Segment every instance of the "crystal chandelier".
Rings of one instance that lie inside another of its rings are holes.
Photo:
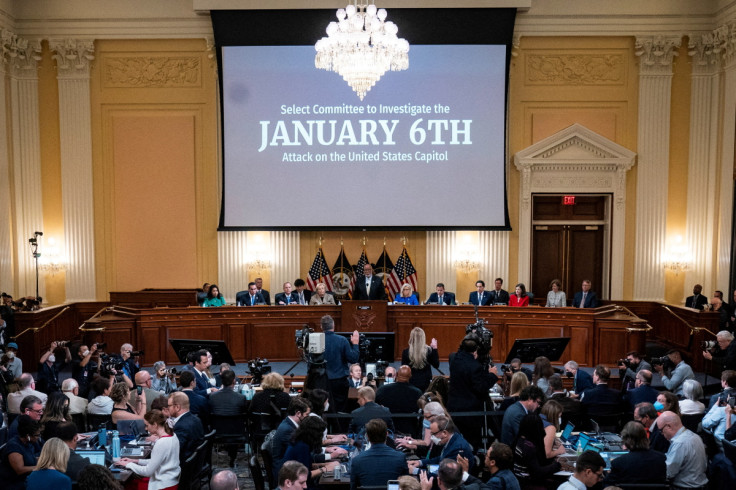
[[[349,5],[344,9],[338,9],[336,15],[339,22],[330,22],[326,30],[327,34],[315,44],[316,51],[315,64],[317,68],[335,72],[341,75],[362,101],[364,97],[387,70],[400,71],[408,68],[408,59],[409,43],[404,39],[397,37],[398,28],[392,21],[385,22],[387,15],[385,8],[378,10],[374,4],[366,5],[364,0],[354,0],[355,4]]]

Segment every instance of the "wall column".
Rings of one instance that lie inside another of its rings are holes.
[[[62,184],[62,207],[64,230],[65,255],[68,260],[66,275],[66,302],[96,300],[95,278],[94,217],[91,129],[90,86],[90,64],[94,57],[94,44],[92,40],[53,40],[49,43],[57,64],[57,76],[59,95],[61,170]]]
[[[35,295],[36,287],[36,273],[35,264],[29,246],[28,239],[32,237],[35,231],[43,231],[39,106],[37,65],[41,58],[41,48],[40,41],[31,41],[18,39],[15,46],[15,56],[11,58],[10,98],[11,104],[11,122],[13,182],[16,225],[16,247],[18,270],[16,297]],[[45,289],[42,275],[39,275],[39,295],[45,296]],[[43,254],[43,246],[38,250]]]
[[[734,170],[736,127],[736,22],[722,28],[723,36],[721,45],[724,65],[722,114],[723,118],[719,168],[717,172],[720,183],[718,208],[720,212],[717,231],[718,240],[717,245],[716,286],[723,291],[727,291],[729,287],[729,275],[731,264],[732,231]],[[731,300],[731,294],[726,294],[724,298]]]
[[[7,30],[0,30],[0,34],[2,59],[0,59],[0,210],[4,210],[0,215],[0,291],[13,295],[15,292],[12,247],[11,195],[11,159],[8,127],[10,122],[8,116],[6,81],[7,70],[11,59],[9,55],[13,45],[15,36]]]
[[[664,299],[664,273],[662,262],[665,250],[668,188],[672,61],[682,40],[678,37],[636,38],[636,55],[640,57],[638,131],[637,213],[636,222],[634,285],[633,297],[638,300],[660,301]]]
[[[689,36],[689,54],[692,58],[690,125],[686,233],[686,244],[691,252],[692,264],[685,277],[685,292],[687,297],[691,285],[701,283],[707,292],[715,289],[715,282],[713,254],[713,239],[718,220],[716,199],[718,136],[719,116],[720,56],[712,50],[718,45],[719,31],[710,34]]]

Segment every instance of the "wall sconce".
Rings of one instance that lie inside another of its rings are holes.
[[[60,251],[60,249],[56,243],[56,241],[53,237],[49,237],[45,247],[44,248],[44,252],[39,259],[39,269],[52,276],[59,272],[67,270],[68,265],[67,260]]]
[[[252,258],[248,260],[247,265],[248,270],[252,271],[258,274],[271,269],[272,265],[271,261],[269,259],[265,253],[255,253]]]
[[[264,239],[263,233],[257,232],[253,232],[253,235],[249,234],[248,244],[248,248],[246,252],[246,265],[248,270],[258,274],[271,269],[272,266],[271,255],[268,244],[271,241]]]
[[[667,250],[663,259],[663,265],[664,269],[673,272],[677,275],[681,272],[684,272],[690,270],[690,253],[681,235],[677,235],[672,242],[669,243]]]

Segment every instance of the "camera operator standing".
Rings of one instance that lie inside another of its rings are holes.
[[[337,413],[346,410],[349,387],[348,379],[349,373],[349,364],[358,362],[360,354],[359,347],[359,332],[355,329],[350,341],[334,333],[334,320],[330,315],[326,315],[321,318],[321,327],[325,335],[325,347],[324,358],[326,366],[329,390],[332,397],[332,405]]]
[[[706,360],[711,360],[721,365],[723,370],[736,370],[736,342],[734,342],[734,335],[727,330],[722,330],[716,334],[717,346],[704,345],[703,356]]]
[[[489,391],[498,381],[497,368],[490,362],[487,371],[483,370],[483,366],[478,359],[478,352],[480,340],[475,334],[467,334],[463,340],[458,351],[450,361],[450,387],[448,395],[447,409],[451,412],[478,411],[483,411],[485,402],[489,396]],[[482,426],[482,417],[459,417],[454,420],[460,432],[464,435],[469,443],[475,448],[481,447],[481,432],[477,428]]]
[[[87,398],[89,391],[91,382],[94,375],[98,368],[98,363],[91,359],[97,355],[98,348],[98,344],[94,343],[91,348],[84,344],[79,346],[76,357],[72,361],[72,376],[78,385],[78,397]]]
[[[683,396],[683,391],[682,387],[683,383],[686,379],[695,379],[692,368],[683,361],[681,354],[678,350],[673,349],[666,353],[666,355],[661,358],[651,360],[655,370],[662,376],[662,380],[665,388],[679,396]]]
[[[55,392],[61,391],[61,387],[58,378],[60,370],[71,361],[71,354],[66,342],[57,342],[55,341],[50,344],[49,350],[42,355],[39,361],[38,378],[39,383],[46,389],[40,390],[48,394]],[[65,352],[65,359],[57,361],[54,353],[57,348],[63,348]]]
[[[641,355],[636,351],[632,351],[628,353],[624,359],[619,360],[618,364],[619,372],[619,377],[623,380],[622,385],[627,389],[633,389],[632,386],[626,386],[635,384],[638,373],[643,370],[651,371],[652,369],[651,365],[643,359]]]

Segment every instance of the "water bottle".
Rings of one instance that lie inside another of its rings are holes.
[[[107,445],[107,433],[106,424],[101,424],[101,425],[98,432],[98,443],[99,447],[103,447]]]
[[[112,434],[113,434],[112,441],[112,456],[113,460],[119,460],[120,456],[120,442],[119,433],[116,429]]]
[[[342,476],[341,467],[341,465],[339,464],[335,466],[334,469],[333,477],[335,481],[340,481]]]
[[[579,455],[583,452],[582,449],[582,445],[580,440],[578,440],[576,448],[576,454]]]

